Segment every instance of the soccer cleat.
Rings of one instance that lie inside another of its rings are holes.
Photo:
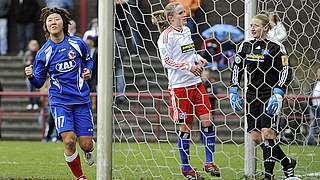
[[[212,176],[220,177],[220,173],[219,169],[217,165],[212,163],[206,163],[204,169],[205,172],[210,173],[211,173],[211,177]]]
[[[270,176],[272,175],[264,175],[266,176],[262,179],[265,180],[274,180],[274,175]]]
[[[90,166],[93,165],[94,161],[94,154],[93,150],[95,146],[95,144],[94,140],[92,140],[93,144],[93,147],[91,152],[86,152],[81,149],[82,151],[85,162]]]
[[[196,170],[197,169],[192,169],[189,171],[185,171],[181,168],[182,173],[187,179],[192,180],[203,180],[205,179],[201,176],[199,174]]]
[[[289,158],[289,164],[287,166],[283,167],[284,175],[285,173],[286,178],[293,177],[294,177],[294,171],[296,164],[297,164],[295,159]]]
[[[87,180],[86,176],[84,175],[83,175],[79,177],[78,176],[77,180]]]

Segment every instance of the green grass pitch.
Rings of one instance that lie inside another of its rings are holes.
[[[63,144],[59,143],[49,143],[18,141],[0,141],[0,179],[75,179],[70,170],[65,162],[63,154]],[[176,143],[115,143],[113,146],[113,179],[126,179],[130,180],[141,179],[184,179],[180,172],[180,160],[177,145]],[[229,144],[216,144],[215,162],[221,167],[222,179],[244,179],[244,148],[243,144],[239,145]],[[296,170],[296,175],[301,175],[300,179],[320,179],[320,147],[314,146],[299,146],[294,145],[290,146],[282,146],[283,149],[289,156],[298,159],[298,164]],[[208,179],[212,178],[202,170],[205,157],[203,144],[199,143],[190,145],[191,159],[191,165],[199,170],[201,175]],[[89,179],[96,179],[96,163],[91,167],[84,163],[80,149],[77,150],[80,152],[83,170]],[[283,179],[283,174],[278,162],[275,168],[276,179]],[[262,161],[258,159],[257,166],[257,172],[262,175]],[[262,155],[260,148],[258,148],[258,158],[261,159]]]

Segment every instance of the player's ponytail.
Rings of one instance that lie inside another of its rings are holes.
[[[152,23],[158,26],[159,30],[161,31],[159,32],[162,32],[171,25],[169,23],[166,19],[164,14],[164,10],[159,10],[153,13],[152,14]]]
[[[171,25],[170,24],[168,18],[169,16],[173,16],[174,12],[175,12],[175,8],[181,3],[173,2],[167,5],[164,10],[159,10],[153,13],[152,14],[152,23],[158,26],[158,27],[161,33],[162,32],[167,28]]]
[[[263,13],[259,14],[255,16],[254,15],[254,19],[258,19],[262,21],[262,25],[265,26],[269,27],[268,28],[268,31],[272,29],[273,28],[273,24],[271,23],[269,18],[268,15],[267,15]]]

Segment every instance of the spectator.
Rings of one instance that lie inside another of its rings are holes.
[[[286,39],[287,35],[287,34],[286,30],[283,24],[281,23],[279,18],[277,14],[273,9],[269,9],[268,12],[268,14],[272,24],[273,24],[273,28],[268,32],[268,36],[269,38],[277,41],[282,42]]]
[[[19,56],[23,56],[24,54],[28,49],[28,44],[30,40],[34,39],[34,24],[36,20],[38,20],[39,5],[38,5],[37,1],[33,0],[19,0],[17,10],[16,16],[16,20],[18,28],[19,49],[18,57]]]
[[[212,70],[216,70],[219,62],[222,57],[221,56],[221,46],[217,39],[214,38],[214,34],[213,32],[211,38],[204,41],[201,47],[201,56],[207,60],[208,62],[212,62],[212,66],[211,68]]]
[[[1,81],[0,82],[0,92],[4,91],[3,90],[3,87]],[[1,95],[0,97],[0,107],[1,105]]]
[[[93,38],[98,37],[99,30],[98,25],[98,20],[99,19],[95,18],[91,20],[90,25],[89,24],[90,29],[86,31],[83,37],[83,40],[86,41],[88,36],[91,36]]]
[[[228,63],[228,61],[231,66],[231,68],[234,62],[234,59],[235,55],[236,47],[235,43],[229,38],[227,40],[221,43],[222,44],[222,48],[223,56],[220,60],[218,64],[218,68],[224,68]]]
[[[61,8],[65,9],[70,13],[72,13],[73,8],[73,4],[72,0],[46,0],[46,3],[47,7],[52,8],[56,7],[57,8]]]
[[[49,107],[48,98],[47,95],[44,99],[43,103],[45,104],[45,113],[49,113],[49,121],[50,122],[46,123],[46,138],[41,141],[43,142],[61,142],[61,138],[57,132],[56,131],[55,126],[55,122],[53,117],[51,113],[50,112]],[[40,89],[40,92],[47,93],[48,93],[50,86],[50,80],[48,77],[46,81],[44,84]],[[42,117],[43,119],[42,112],[42,108],[40,114],[39,119],[40,124],[44,123],[43,122]]]
[[[125,41],[125,36],[123,30],[122,32],[123,25],[127,25],[125,26],[126,28],[128,24],[126,23],[127,21],[125,17],[124,9],[123,8],[123,4],[127,5],[126,4],[127,0],[115,0],[116,2],[116,7],[115,28],[115,57],[114,61],[115,71],[115,76],[114,74],[116,84],[115,88],[117,93],[120,94],[117,98],[117,101],[121,102],[125,100],[125,98],[123,94],[124,92],[125,84],[124,75],[123,64],[124,56],[128,53]]]
[[[39,45],[37,41],[38,40],[31,40],[28,45],[29,50],[27,51],[26,52],[23,59],[26,67],[33,64],[33,62],[39,49]],[[29,103],[26,107],[27,110],[32,110],[30,109],[37,110],[38,110],[39,106],[39,98],[37,97],[30,97],[29,99]],[[28,92],[36,92],[40,90],[36,88],[35,87],[35,86],[31,84],[27,77],[26,76],[26,81]]]
[[[127,17],[131,32],[132,32],[133,38],[131,38],[132,46],[132,55],[137,55],[139,52],[138,46],[142,46],[142,39],[138,30],[138,23],[136,22],[142,22],[142,15],[139,10],[138,8],[138,4],[137,0],[130,0],[128,1],[129,7],[129,12],[131,12],[132,13],[127,13]]]
[[[70,35],[70,36],[74,36],[81,37],[81,34],[78,33],[76,29],[76,22],[73,20],[71,20],[69,26],[68,27],[68,31]]]
[[[201,5],[201,0],[169,0],[169,2],[178,2],[184,6],[186,14],[187,20],[187,24],[186,26],[190,28],[192,35],[195,31],[195,24],[193,19],[195,15],[195,13],[199,8]]]
[[[218,90],[215,79],[211,77],[211,71],[208,69],[204,69],[201,75],[202,82],[204,83],[205,88],[208,95],[218,94]],[[216,100],[218,100],[214,97],[210,97],[212,98],[209,98],[212,110],[212,115],[214,115],[214,107],[216,107]]]
[[[1,0],[0,3],[0,55],[2,56],[7,54],[8,48],[7,34],[8,30],[8,18],[11,6],[11,0]]]
[[[98,50],[95,45],[95,41],[93,37],[92,36],[88,36],[86,42],[87,45],[90,52],[90,56],[93,58],[94,62],[93,68],[92,70],[91,79],[88,80],[88,84],[90,88],[91,92],[97,92],[97,82],[98,58]],[[94,95],[92,98],[91,96],[92,109],[95,110],[96,110],[96,98]]]
[[[320,122],[319,120],[320,116],[320,99],[316,98],[315,98],[311,100],[311,102],[312,108],[311,108],[314,119],[312,121],[310,125],[310,129],[309,133],[307,137],[307,144],[311,145],[314,143],[316,132],[317,134],[317,130],[319,130]],[[320,97],[320,67],[318,67],[317,70],[317,79],[312,83],[311,87],[312,93],[312,97]],[[320,142],[319,136],[318,139]]]

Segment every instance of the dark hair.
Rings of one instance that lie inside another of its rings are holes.
[[[71,23],[71,14],[66,10],[62,8],[50,8],[46,7],[41,10],[40,21],[42,21],[43,25],[43,29],[45,33],[45,36],[48,41],[50,34],[46,26],[46,20],[49,15],[56,13],[60,15],[63,21],[63,31],[65,35],[69,36],[68,27]]]

